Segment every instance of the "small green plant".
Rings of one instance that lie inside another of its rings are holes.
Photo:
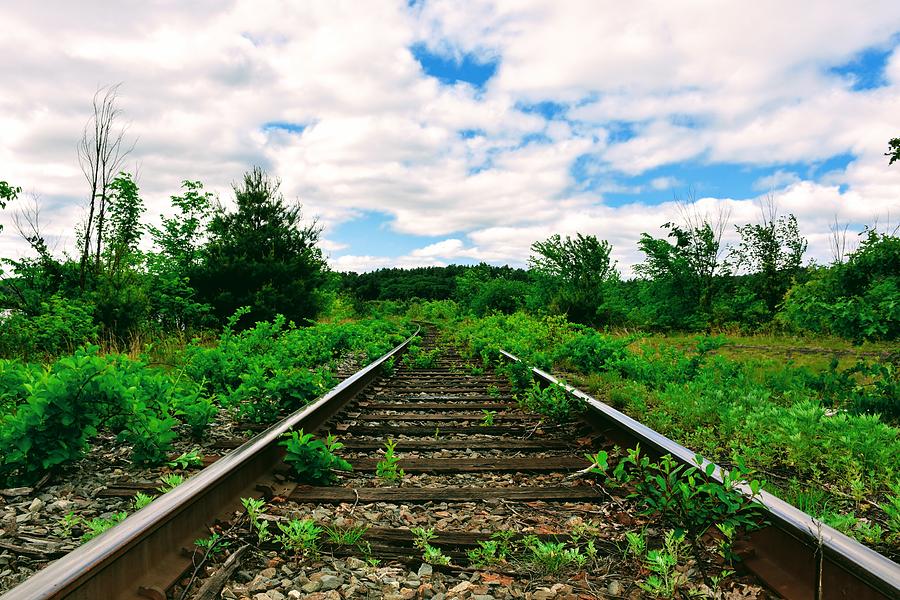
[[[536,381],[525,395],[519,397],[519,401],[522,406],[547,418],[552,422],[562,424],[570,422],[579,415],[582,409],[582,403],[559,384],[553,384],[543,388]]]
[[[683,554],[686,546],[683,533],[678,534],[673,530],[666,533],[664,540],[664,548],[649,550],[644,560],[644,566],[652,573],[644,582],[638,582],[638,587],[655,597],[662,598],[673,598],[679,587],[686,582],[685,576],[676,569],[679,559]]]
[[[583,566],[588,558],[576,547],[567,547],[565,542],[542,540],[534,535],[523,538],[522,543],[527,551],[526,563],[535,570],[546,575],[553,574],[575,567]]]
[[[269,522],[260,517],[267,511],[264,499],[242,498],[241,501],[248,517],[251,532],[256,531],[258,543],[260,545],[272,538],[272,535],[268,528]]]
[[[279,523],[278,528],[282,533],[275,538],[286,550],[294,553],[295,557],[302,555],[310,557],[316,555],[318,551],[318,539],[323,530],[318,527],[313,519],[293,519],[285,523]]]
[[[335,470],[348,471],[352,470],[351,464],[334,453],[344,446],[332,435],[328,435],[324,441],[315,438],[302,430],[284,433],[283,440],[278,443],[286,449],[284,461],[292,466],[296,478],[300,483],[319,484],[326,484],[333,483],[336,477]]]
[[[392,357],[383,363],[381,368],[383,376],[389,377],[394,374],[396,365],[396,361],[394,357]]]
[[[157,487],[157,491],[163,494],[167,493],[173,490],[184,482],[184,476],[177,474],[168,474],[161,477],[162,486]]]
[[[482,409],[483,416],[480,425],[485,427],[489,427],[494,425],[494,419],[498,411]]]
[[[134,510],[139,510],[143,508],[152,502],[154,498],[153,496],[146,494],[142,492],[138,492],[133,499],[132,503]]]
[[[188,452],[183,453],[176,458],[167,462],[166,465],[171,468],[178,468],[185,470],[191,467],[198,467],[203,465],[203,457],[196,448]]]
[[[593,455],[587,453],[584,455],[586,460],[590,462],[590,466],[587,472],[596,474],[605,475],[609,467],[608,460],[608,453],[605,451],[600,451]]]
[[[218,532],[214,532],[207,538],[202,538],[195,540],[194,544],[206,554],[214,554],[223,552],[230,546],[230,542],[222,537]]]
[[[426,529],[424,528],[413,528],[410,530],[414,537],[414,546],[423,551],[423,561],[429,564],[436,565],[448,565],[450,562],[450,557],[443,554],[441,550],[430,543],[436,536],[433,528]]]
[[[354,526],[343,528],[339,528],[335,526],[325,526],[324,531],[330,543],[336,545],[358,545],[368,530],[368,526],[363,525],[359,526]]]
[[[81,537],[82,542],[86,542],[98,536],[102,533],[124,521],[128,517],[127,512],[118,512],[107,518],[98,517],[88,520],[80,520],[86,531]]]
[[[647,542],[646,533],[643,531],[639,533],[635,532],[626,532],[625,537],[627,545],[626,551],[626,555],[639,560],[644,556],[647,546]]]
[[[395,453],[395,448],[396,444],[390,437],[385,444],[385,453],[383,459],[378,462],[376,466],[376,476],[388,482],[392,482],[400,480],[405,476],[403,469],[398,467],[399,459]]]
[[[887,516],[887,525],[894,535],[900,536],[900,481],[889,485],[892,493],[886,495],[886,499],[880,506]]]
[[[81,524],[82,520],[80,516],[76,516],[74,512],[70,512],[58,520],[57,534],[61,537],[71,537],[74,528]]]
[[[614,478],[621,483],[632,483],[635,491],[629,496],[644,504],[644,514],[658,514],[679,530],[684,531],[693,544],[703,536],[710,527],[720,524],[732,527],[756,527],[759,518],[758,507],[755,501],[765,482],[752,478],[748,472],[739,466],[732,470],[722,472],[722,484],[711,478],[715,467],[710,462],[702,473],[698,468],[678,464],[671,455],[665,455],[657,462],[651,462],[649,458],[640,454],[640,447],[628,451],[627,456],[620,460],[613,471]],[[751,491],[751,497],[744,496],[737,486],[746,480]],[[703,458],[698,456],[694,460],[699,464],[703,463]]]
[[[499,397],[501,393],[500,388],[496,385],[492,384],[488,386],[486,390],[488,395],[489,395],[493,397]]]
[[[734,524],[728,523],[717,523],[716,527],[722,536],[717,542],[717,551],[726,565],[732,565],[740,559],[733,549],[736,533],[736,528]]]
[[[508,548],[501,540],[492,539],[478,542],[479,546],[467,552],[468,559],[473,567],[480,568],[492,566],[506,561]]]

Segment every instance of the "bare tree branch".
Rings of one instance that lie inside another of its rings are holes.
[[[77,147],[78,160],[83,174],[90,188],[87,210],[87,216],[83,232],[81,264],[81,284],[84,288],[86,271],[92,252],[91,247],[93,241],[95,250],[95,263],[99,264],[102,247],[107,206],[109,185],[121,169],[125,159],[133,150],[136,142],[128,145],[125,141],[128,125],[117,125],[122,113],[116,104],[121,83],[97,89],[92,101],[93,112],[84,128],[82,138]]]

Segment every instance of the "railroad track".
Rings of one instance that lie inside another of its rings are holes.
[[[165,598],[180,594],[192,559],[184,551],[214,523],[232,522],[241,497],[264,497],[271,501],[268,518],[279,521],[294,515],[313,515],[369,527],[365,536],[371,556],[410,565],[421,563],[421,551],[414,547],[413,527],[434,528],[433,543],[459,568],[466,569],[466,553],[500,529],[542,537],[565,538],[576,525],[592,530],[599,554],[621,558],[621,534],[637,523],[624,504],[578,473],[587,466],[584,452],[636,445],[690,464],[695,459],[691,452],[592,398],[572,389],[588,405],[587,419],[564,426],[550,425],[519,409],[505,379],[491,373],[472,374],[458,355],[448,349],[427,369],[400,366],[392,376],[381,377],[383,365],[401,355],[410,340],[341,383],[324,397],[221,457],[198,474],[111,530],[57,561],[5,595],[0,600],[58,598]],[[900,597],[900,567],[769,495],[763,495],[770,525],[751,536],[744,562],[768,588],[789,599],[890,599]],[[332,487],[296,485],[288,480],[277,442],[283,432],[301,428],[335,433],[346,446],[342,453],[355,468]],[[385,440],[393,438],[405,476],[402,485],[382,483],[375,475]],[[609,576],[610,558],[606,571],[571,583],[572,593],[590,597]],[[106,495],[130,496],[143,488],[128,481],[105,490]],[[545,383],[557,383],[550,375],[534,369],[534,377]],[[423,333],[425,347],[435,344],[433,332]],[[491,411],[493,423],[485,423],[485,411]],[[331,548],[338,555],[356,550]]]

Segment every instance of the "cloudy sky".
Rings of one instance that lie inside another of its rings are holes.
[[[673,198],[696,198],[699,212],[729,210],[734,224],[755,221],[760,197],[774,193],[782,212],[797,214],[814,260],[829,262],[829,224],[836,220],[857,230],[876,220],[883,225],[900,221],[900,165],[887,165],[887,141],[900,133],[900,1],[697,1],[507,0],[463,2],[417,1],[133,1],[28,2],[0,0],[0,176],[40,200],[44,228],[60,252],[74,249],[74,225],[81,219],[86,189],[74,152],[97,87],[121,82],[120,104],[136,146],[127,167],[136,169],[151,218],[170,210],[169,199],[184,179],[199,179],[228,201],[231,183],[254,164],[282,178],[284,191],[326,226],[324,244],[333,266],[339,270],[473,262],[524,264],[531,243],[555,233],[590,233],[610,240],[623,271],[642,259],[634,244],[642,232],[659,233],[659,226],[677,215]],[[25,250],[9,225],[0,236],[0,256],[16,256]],[[0,218],[10,224],[13,205]]]

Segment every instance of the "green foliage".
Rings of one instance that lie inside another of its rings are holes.
[[[262,498],[258,499],[250,498],[241,498],[241,502],[246,512],[251,533],[255,531],[257,536],[257,543],[260,545],[272,538],[272,533],[268,530],[269,522],[261,517],[267,512],[265,502]]]
[[[224,405],[231,407],[242,417],[255,422],[271,422],[283,412],[296,410],[331,388],[336,382],[332,373],[336,368],[337,362],[348,355],[363,355],[368,362],[379,357],[411,333],[409,325],[382,320],[374,320],[337,324],[320,324],[300,329],[280,315],[270,322],[258,322],[252,327],[236,332],[234,326],[247,312],[242,309],[230,318],[216,346],[208,347],[197,342],[190,344],[184,351],[185,372],[189,379],[202,382],[206,392],[219,398]]]
[[[399,459],[395,454],[395,448],[396,444],[390,437],[385,444],[385,449],[383,458],[376,464],[376,475],[385,481],[390,482],[401,480],[405,475],[403,469],[398,467]]]
[[[154,497],[149,495],[142,492],[138,492],[135,496],[132,503],[134,510],[139,510],[150,504],[153,501]]]
[[[527,536],[521,541],[528,552],[526,563],[534,570],[545,575],[556,574],[574,568],[583,566],[588,558],[576,547],[568,547],[565,542],[546,540],[542,540],[534,536]]]
[[[533,374],[531,369],[524,362],[518,361],[513,362],[507,362],[497,367],[497,373],[508,376],[513,393],[516,395],[524,394],[533,384]]]
[[[493,410],[482,409],[483,416],[480,425],[487,427],[494,425],[494,419],[497,415],[497,411]]]
[[[418,340],[414,340],[407,348],[402,361],[405,366],[416,369],[428,369],[433,368],[436,364],[441,352],[440,348],[436,348],[426,352],[422,349]]]
[[[157,488],[157,491],[163,494],[167,493],[173,490],[184,482],[184,476],[172,473],[162,476],[161,479],[162,485]]]
[[[524,278],[524,272],[510,270],[506,273],[483,263],[474,267],[469,268],[456,278],[456,288],[454,296],[461,305],[477,316],[482,316],[494,313],[512,313],[522,309],[526,306],[528,296],[531,292],[530,282]]]
[[[281,543],[285,550],[294,553],[295,557],[302,555],[307,556],[315,556],[318,552],[318,539],[323,530],[311,519],[292,519],[285,523],[278,523],[278,527],[282,534],[276,536],[276,540]]]
[[[478,542],[478,547],[467,551],[467,556],[472,566],[479,569],[496,565],[505,562],[511,550],[509,542],[509,538],[504,536],[505,532],[496,532],[492,535],[492,539]]]
[[[350,545],[348,546],[360,545],[368,529],[367,525],[353,526],[342,528],[335,526],[328,526],[324,527],[324,531],[330,543],[336,545]]]
[[[784,300],[784,308],[777,318],[786,325],[799,330],[838,335],[859,343],[866,340],[890,340],[900,338],[900,238],[869,230],[858,249],[849,255],[846,263],[814,271],[809,281],[791,288]]]
[[[324,441],[315,438],[301,429],[299,432],[293,431],[285,433],[279,445],[284,447],[286,452],[284,460],[292,466],[295,477],[299,482],[317,485],[333,483],[336,477],[334,470],[350,471],[353,467],[346,461],[333,453],[344,446],[332,435],[328,435]]]
[[[58,293],[41,302],[35,313],[27,314],[21,311],[13,311],[8,316],[0,317],[0,356],[18,357],[24,360],[45,359],[67,353],[71,353],[76,347],[96,341],[100,328],[94,323],[93,306],[82,301],[64,298]]]
[[[647,542],[646,531],[639,532],[626,532],[625,537],[627,545],[626,555],[638,558],[643,557],[647,547]]]
[[[8,203],[16,199],[21,192],[23,188],[11,185],[6,181],[0,180],[0,209],[5,209]],[[0,232],[2,232],[3,228],[2,224],[0,224]],[[2,273],[1,269],[0,273]]]
[[[612,289],[611,284],[619,278],[614,263],[610,258],[611,244],[592,235],[585,236],[579,233],[573,238],[554,235],[542,242],[535,242],[531,247],[532,255],[529,259],[529,264],[535,272],[539,274],[538,286],[546,290],[543,295],[554,308],[555,312],[566,313],[573,321],[594,324],[599,322],[598,308]],[[604,321],[609,322],[608,316]]]
[[[172,468],[178,468],[185,470],[189,468],[202,466],[203,462],[203,457],[197,449],[190,450],[192,451],[182,453],[176,458],[166,462],[166,465]]]
[[[81,520],[81,524],[85,530],[81,538],[81,542],[87,542],[122,522],[128,517],[127,512],[118,512],[107,518],[98,517],[88,520]]]
[[[645,581],[637,583],[640,588],[654,597],[661,598],[674,598],[677,590],[686,583],[686,576],[676,568],[685,551],[685,543],[684,534],[673,531],[668,531],[665,536],[663,548],[649,550],[643,560],[643,566],[652,573]]]
[[[269,177],[259,166],[244,174],[242,183],[234,186],[236,212],[227,212],[223,206],[216,208],[207,228],[209,240],[202,250],[202,258],[191,279],[201,300],[212,305],[216,314],[223,320],[243,306],[250,307],[248,322],[275,318],[279,313],[297,322],[313,318],[323,305],[318,290],[325,282],[326,265],[320,249],[316,245],[321,230],[316,223],[303,224],[300,205],[286,202],[279,190],[280,180]]]
[[[765,482],[750,478],[749,474],[739,469],[722,472],[722,484],[712,479],[714,464],[708,464],[704,473],[695,468],[677,464],[671,455],[665,455],[657,462],[653,462],[646,456],[641,456],[639,448],[635,448],[619,461],[612,474],[618,482],[631,484],[635,488],[630,496],[643,504],[646,513],[658,515],[681,531],[686,533],[691,541],[699,540],[712,526],[745,527],[756,525],[759,515],[754,500],[761,490]],[[737,486],[746,480],[751,493],[750,498],[741,493]],[[702,459],[697,457],[697,462],[701,463]]]
[[[427,529],[423,528],[411,528],[410,530],[414,537],[414,545],[423,552],[423,561],[429,564],[436,565],[450,565],[450,557],[443,554],[441,550],[430,543],[435,537],[434,528]]]
[[[750,275],[749,284],[756,296],[762,299],[768,310],[769,314],[773,314],[800,268],[803,255],[807,247],[807,242],[799,233],[799,228],[796,218],[792,215],[777,217],[774,201],[764,207],[762,223],[745,225],[736,227],[741,240],[738,246],[731,249],[730,255],[734,259],[736,268],[744,268]]]
[[[583,409],[581,401],[571,394],[563,387],[557,384],[552,384],[542,388],[536,381],[524,396],[519,398],[519,402],[522,407],[535,412],[547,418],[552,422],[560,424],[568,423],[579,416]]]
[[[607,451],[600,451],[592,455],[588,453],[584,455],[587,461],[590,463],[589,472],[596,474],[605,475],[609,466],[608,459],[609,457]]]
[[[594,372],[610,369],[631,355],[627,347],[634,341],[634,337],[616,337],[604,335],[592,330],[588,330],[559,346],[554,355],[556,362],[564,362],[583,372]]]
[[[195,540],[194,544],[207,554],[217,554],[223,552],[231,545],[230,541],[223,539],[222,535],[214,531],[208,538],[202,538]]]
[[[889,165],[892,165],[895,161],[900,160],[900,138],[893,138],[888,141],[889,151],[884,155],[889,157]]]
[[[646,233],[642,234],[638,244],[640,251],[647,255],[645,261],[635,266],[636,273],[650,280],[651,284],[643,289],[641,302],[646,324],[663,329],[701,329],[708,321],[717,290],[717,277],[726,273],[726,269],[719,259],[721,248],[721,230],[705,219],[682,226],[670,222],[662,225],[668,232],[667,237],[672,240],[654,238]]]

